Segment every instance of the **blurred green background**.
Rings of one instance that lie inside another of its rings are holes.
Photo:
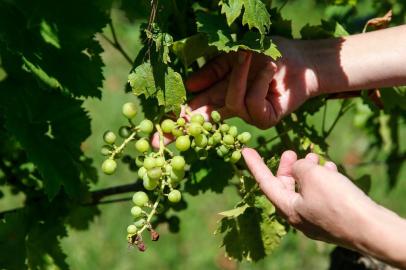
[[[162,238],[156,243],[147,242],[148,248],[145,254],[127,246],[125,229],[131,220],[130,211],[131,201],[99,206],[102,214],[95,219],[88,231],[69,231],[69,237],[63,239],[62,246],[68,257],[68,263],[72,269],[107,269],[111,270],[142,269],[254,269],[327,269],[329,262],[329,253],[334,246],[310,240],[299,233],[291,231],[273,255],[258,263],[236,263],[225,258],[223,249],[219,247],[221,239],[213,234],[219,217],[217,213],[232,208],[239,198],[231,186],[222,194],[205,193],[195,197],[185,196],[189,204],[187,209],[179,213],[181,221],[179,234],[172,234],[163,226],[158,228]],[[344,165],[350,177],[354,179],[366,172],[373,175],[371,197],[380,203],[406,217],[406,165],[402,169],[397,186],[388,192],[384,160],[366,164],[362,164],[366,158],[362,156],[366,146],[367,135],[353,126],[353,113],[349,112],[340,121],[328,140],[330,147],[329,154],[333,161]],[[99,36],[105,50],[103,56],[106,66],[104,70],[105,80],[102,99],[87,100],[85,105],[92,118],[92,134],[82,146],[88,156],[93,158],[96,166],[102,162],[103,158],[99,153],[102,142],[101,136],[106,129],[116,129],[125,122],[120,111],[121,105],[128,100],[137,101],[133,95],[123,93],[128,74],[131,67],[119,53]],[[294,21],[294,35],[298,37],[299,29],[307,23],[318,24],[327,13],[312,1],[290,1],[283,7],[283,16]],[[128,54],[133,58],[140,47],[138,36],[139,22],[130,23],[121,12],[113,9],[113,21],[120,41]],[[122,165],[115,177],[108,177],[99,172],[100,180],[92,189],[96,189],[133,182],[135,177]],[[231,121],[256,134],[261,134],[268,138],[274,137],[274,130],[261,131],[242,123],[237,118]],[[332,123],[338,109],[338,101],[330,101],[326,123]],[[321,121],[321,114],[314,116],[314,122],[317,126]],[[399,137],[406,138],[406,128],[404,124]],[[9,201],[1,207],[14,206],[15,201]],[[367,14],[370,7],[365,6],[363,10]],[[106,28],[107,37],[111,34]]]

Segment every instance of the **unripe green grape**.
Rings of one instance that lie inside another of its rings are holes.
[[[234,163],[238,162],[241,158],[241,152],[239,151],[234,151],[231,156],[230,158],[230,162],[233,163]]]
[[[102,164],[102,170],[105,174],[110,175],[111,175],[116,171],[117,165],[116,161],[112,159],[106,159]]]
[[[212,136],[214,143],[217,144],[221,142],[222,137],[221,133],[217,132],[215,132]]]
[[[175,128],[173,129],[172,130],[172,135],[176,137],[182,136],[183,134],[182,130],[178,129],[179,128]]]
[[[137,217],[141,216],[142,212],[142,209],[138,206],[134,206],[131,208],[131,212],[132,216]]]
[[[219,149],[223,155],[223,156],[229,153],[229,149],[224,145],[221,145],[219,148]]]
[[[244,132],[240,134],[239,137],[239,141],[244,144],[248,143],[252,136],[251,135],[249,132]]]
[[[231,126],[228,132],[228,134],[234,137],[236,137],[238,134],[238,130],[236,126]]]
[[[178,118],[177,120],[177,124],[182,127],[183,126],[186,124],[186,120],[183,118]]]
[[[224,133],[227,133],[228,132],[230,127],[229,126],[228,124],[222,124],[220,127],[220,131]]]
[[[138,220],[134,221],[134,226],[135,224],[136,228],[141,228],[146,224],[146,220],[143,218],[139,218],[141,219],[136,219]]]
[[[200,134],[201,134],[202,130],[202,126],[198,123],[194,122],[189,125],[188,130],[189,134],[195,137],[196,136]]]
[[[123,138],[128,138],[131,134],[131,129],[125,126],[121,126],[123,127],[120,127],[119,132],[119,136]]]
[[[148,173],[144,175],[143,180],[143,185],[145,189],[151,191],[157,188],[158,184],[159,184],[158,179],[153,179],[148,176]]]
[[[217,123],[221,121],[221,115],[218,113],[220,112],[214,111],[211,112],[211,117],[213,121]]]
[[[156,166],[156,162],[154,157],[147,156],[149,157],[145,157],[143,164],[144,167],[148,170],[149,170],[155,167]]]
[[[166,164],[165,167],[165,171],[168,175],[172,170],[172,166],[170,164]]]
[[[147,152],[150,148],[149,142],[146,139],[142,138],[140,139],[135,143],[135,147],[138,152],[143,153]]]
[[[173,203],[178,203],[181,199],[181,194],[179,190],[172,190],[168,195],[168,200]]]
[[[195,137],[194,141],[195,141],[196,146],[203,148],[207,145],[208,141],[206,136],[203,134],[199,134],[199,135]]]
[[[184,170],[185,165],[186,163],[185,164],[185,159],[181,156],[174,156],[171,161],[171,165],[174,170]]]
[[[197,114],[193,114],[190,120],[191,123],[197,123],[201,125],[203,125],[203,124],[205,121],[204,116],[199,113],[195,113]]]
[[[142,167],[144,162],[144,156],[137,156],[135,159],[135,163],[137,167]]]
[[[125,103],[122,107],[122,112],[123,114],[126,118],[131,119],[135,117],[137,113],[137,108],[135,104],[131,102],[127,102],[129,103]]]
[[[207,144],[210,146],[216,145],[215,144],[215,143],[212,137],[209,137],[208,140]]]
[[[176,170],[172,169],[170,173],[171,182],[175,182],[173,183],[179,182],[183,179],[185,175],[185,171],[183,170]]]
[[[137,173],[140,178],[144,178],[142,177],[147,173],[147,169],[145,167],[141,167],[139,168]]]
[[[132,224],[133,225],[129,225],[127,228],[127,233],[132,235],[137,233],[137,229],[138,230],[136,226]]]
[[[173,120],[169,119],[165,119],[161,124],[162,131],[165,133],[170,133],[173,131],[171,130],[175,128],[175,122]]]
[[[207,131],[211,131],[213,126],[210,122],[204,122],[203,124],[203,128]]]
[[[152,121],[148,120],[149,119],[145,119],[141,121],[139,125],[139,129],[144,133],[149,134],[153,131],[153,125]]]
[[[222,151],[218,148],[217,147],[216,152],[219,157],[223,157],[224,155]]]
[[[234,143],[234,137],[228,134],[227,134],[223,136],[223,142],[228,145],[233,145]]]
[[[161,177],[162,173],[162,172],[161,168],[157,167],[156,167],[154,168],[153,168],[147,171],[147,174],[150,179],[157,180]]]
[[[106,145],[102,147],[100,151],[102,155],[107,156],[111,154],[111,148],[108,146]]]
[[[114,133],[115,132],[110,131],[106,131],[103,136],[104,141],[108,144],[114,144],[114,141],[115,143],[117,137],[116,136]]]
[[[162,167],[165,163],[165,158],[160,156],[158,157],[156,157],[155,160],[155,166],[158,167]]]
[[[148,196],[145,192],[141,191],[135,192],[132,198],[134,204],[140,207],[141,207],[145,206],[148,202],[149,200]]]
[[[185,151],[189,149],[190,147],[191,142],[190,141],[189,136],[185,135],[181,136],[180,136],[176,139],[175,146],[179,151]]]

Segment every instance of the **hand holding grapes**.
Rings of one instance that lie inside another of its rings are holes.
[[[296,44],[285,39],[275,38],[283,56],[276,62],[264,55],[242,51],[235,53],[225,54],[216,58],[190,77],[186,83],[188,90],[199,94],[188,104],[194,109],[201,111],[206,111],[212,108],[218,109],[222,116],[226,118],[236,116],[240,117],[249,123],[264,129],[273,126],[284,116],[293,111],[309,98],[317,87],[317,81],[310,62],[302,54]]]
[[[318,156],[314,154],[308,154],[305,159],[297,160],[296,154],[292,151],[283,152],[276,176],[273,175],[255,150],[246,148],[242,151],[244,158],[250,170],[258,182],[261,189],[278,210],[281,215],[293,226],[311,238],[337,244],[364,252],[401,267],[406,267],[406,232],[406,221],[395,214],[375,203],[359,189],[347,178],[338,172],[335,164],[327,161],[324,166],[318,165]]]

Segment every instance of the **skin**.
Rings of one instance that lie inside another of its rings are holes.
[[[321,94],[342,92],[373,88],[406,85],[406,25],[388,29],[336,39],[306,41],[290,40],[278,37],[273,38],[283,56],[275,62],[268,57],[243,51],[219,56],[189,78],[186,84],[189,91],[197,94],[189,104],[192,109],[208,117],[211,110],[216,109],[225,117],[239,117],[251,124],[263,129],[271,127],[288,114],[294,111],[308,99]],[[394,213],[376,204],[343,175],[338,173],[334,163],[327,162],[325,166],[318,165],[318,157],[311,153],[304,159],[297,160],[296,154],[291,151],[285,152],[282,156],[277,176],[273,176],[254,149],[243,149],[243,156],[249,168],[265,194],[289,223],[311,238],[341,245],[376,257],[401,268],[406,268],[406,221]],[[157,135],[152,143],[157,145]],[[295,184],[300,188],[295,192]],[[167,138],[165,142],[170,142],[171,138]]]

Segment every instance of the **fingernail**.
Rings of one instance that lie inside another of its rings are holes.
[[[239,51],[238,54],[238,62],[239,64],[243,64],[245,61],[247,57],[248,53],[244,51]]]

